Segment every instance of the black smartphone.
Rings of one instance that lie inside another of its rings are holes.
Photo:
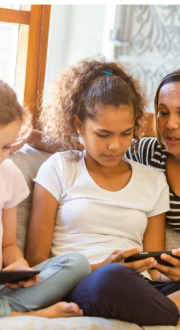
[[[135,261],[140,260],[147,258],[152,257],[157,260],[158,263],[162,265],[173,267],[174,267],[173,265],[166,261],[161,259],[160,256],[164,253],[180,260],[180,257],[173,255],[171,251],[156,251],[154,252],[141,252],[137,254],[131,256],[124,259],[124,262],[127,263]]]
[[[11,283],[18,283],[16,282],[27,280],[27,279],[40,273],[40,271],[34,270],[30,271],[24,270],[11,270],[7,271],[5,270],[1,270],[0,273],[0,284]]]

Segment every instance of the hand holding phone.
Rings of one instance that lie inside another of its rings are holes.
[[[34,270],[4,270],[0,271],[0,284],[11,283],[18,283],[20,281],[25,281],[31,277],[32,277],[40,273],[40,271]]]
[[[161,260],[161,255],[164,254],[170,255],[170,256],[180,260],[180,256],[175,255],[170,251],[156,251],[154,252],[141,252],[137,254],[135,254],[131,256],[124,259],[124,263],[127,263],[136,261],[141,260],[152,257],[156,260],[157,260],[158,263],[162,265],[171,267],[175,267],[175,266],[168,262],[162,259]]]

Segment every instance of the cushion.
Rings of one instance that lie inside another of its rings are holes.
[[[18,205],[17,226],[17,239],[18,245],[24,256],[25,250],[26,240],[28,227],[30,216],[32,200],[33,191],[34,183],[32,179],[36,176],[38,170],[42,163],[46,161],[52,154],[46,152],[35,149],[26,144],[21,148],[21,149],[14,153],[11,153],[8,158],[12,160],[21,171],[23,174],[30,190],[29,196]]]
[[[107,319],[95,317],[79,317],[65,318],[47,319],[38,317],[28,316],[22,316],[18,317],[9,317],[1,319],[1,325],[2,329],[21,330],[27,329],[30,330],[180,330],[180,326],[145,326],[141,327],[135,324],[121,321],[117,320]]]

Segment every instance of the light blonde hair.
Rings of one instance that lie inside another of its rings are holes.
[[[16,142],[21,139],[26,138],[30,134],[31,128],[31,117],[30,113],[28,109],[21,106],[18,101],[17,98],[16,94],[12,88],[6,83],[1,80],[0,81],[0,126],[4,126],[16,120],[20,119],[22,122],[21,128],[18,135]]]

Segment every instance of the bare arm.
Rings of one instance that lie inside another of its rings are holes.
[[[2,213],[3,231],[2,249],[3,261],[3,267],[6,267],[15,262],[20,261],[21,265],[28,266],[28,264],[24,258],[17,244],[16,234],[17,226],[17,206],[14,207],[9,209],[3,209]]]
[[[63,150],[63,148],[59,146],[56,146],[48,145],[44,142],[43,141],[42,136],[42,132],[34,129],[32,129],[30,135],[29,135],[25,138],[14,143],[12,147],[11,148],[11,153],[16,151],[23,147],[25,143],[29,144],[30,146],[34,148],[52,153],[58,152]]]
[[[43,143],[42,136],[42,132],[34,129],[31,132],[31,133],[27,142],[29,145],[37,149],[45,151],[52,153],[59,152],[63,150],[63,148],[59,146],[57,146],[47,145],[44,141]]]
[[[4,270],[30,270],[29,266],[27,262],[24,258],[17,244],[16,236],[17,218],[17,206],[16,206],[9,209],[3,209],[2,213],[3,235],[2,246],[2,250],[3,264]],[[39,276],[35,275],[27,280],[28,281],[21,281],[15,284],[9,283],[5,285],[11,289],[16,289],[20,287],[29,287],[36,284],[39,280]]]
[[[39,184],[35,183],[33,198],[31,215],[28,232],[27,239],[26,254],[26,258],[31,266],[36,265],[50,258],[49,257],[51,246],[53,238],[54,226],[55,219],[58,206],[58,202],[55,197]]]
[[[148,218],[148,225],[146,231],[144,235],[143,245],[144,251],[164,251],[165,249],[165,213],[163,213],[156,216]],[[158,281],[159,277],[159,271],[155,270],[149,270],[149,272],[151,276],[154,281]]]

